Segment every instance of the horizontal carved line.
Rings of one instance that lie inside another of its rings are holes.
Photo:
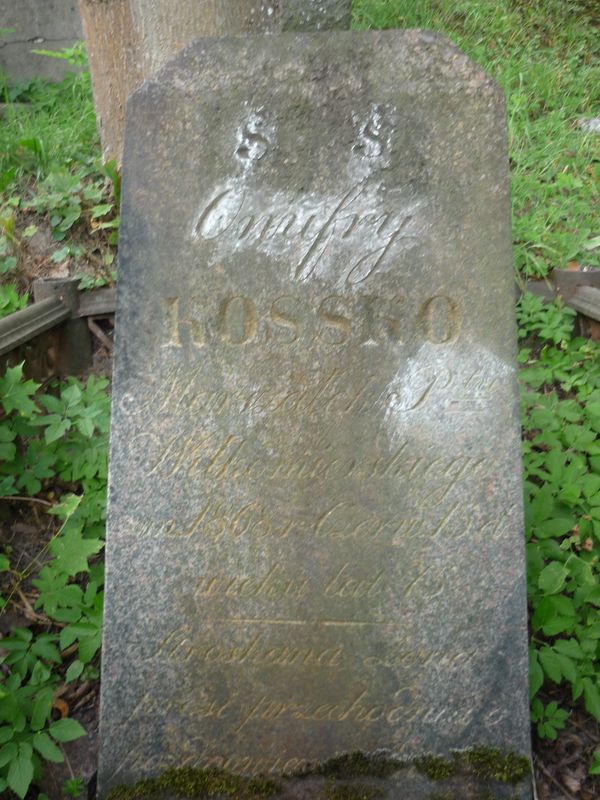
[[[215,620],[220,623],[226,623],[231,622],[235,623],[252,624],[289,625],[293,625],[297,626],[306,625],[339,626],[399,626],[400,623],[381,620],[365,621],[367,620],[307,620],[256,618],[238,618],[230,617]]]

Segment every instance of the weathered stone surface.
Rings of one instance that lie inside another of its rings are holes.
[[[297,31],[347,29],[350,25],[351,11],[351,0],[307,0],[276,0],[271,4],[277,7],[280,15],[280,28],[285,31]]]
[[[0,69],[6,72],[10,80],[15,81],[26,80],[41,76],[60,79],[66,70],[75,70],[66,61],[33,54],[34,49],[59,50],[64,47],[69,47],[82,38],[81,24],[76,0],[0,0],[0,27],[10,30],[0,38]]]
[[[197,42],[133,95],[128,108],[110,488],[106,626],[103,667],[101,791],[175,765],[220,766],[238,773],[285,773],[345,752],[387,750],[403,759],[476,747],[529,753],[520,460],[504,103],[499,88],[450,43],[434,34],[413,31],[292,35]],[[387,797],[430,798],[433,788],[420,772],[399,770],[385,779]],[[528,788],[491,785],[496,797],[528,797]],[[467,779],[456,797],[475,797]]]

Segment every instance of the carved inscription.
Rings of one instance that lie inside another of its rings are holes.
[[[280,514],[274,516],[260,500],[249,501],[237,510],[219,500],[208,500],[197,514],[182,518],[171,518],[163,521],[137,517],[128,518],[128,528],[137,535],[147,538],[199,540],[211,544],[251,537],[253,541],[290,541],[359,542],[398,548],[408,541],[423,539],[433,542],[443,536],[457,542],[465,538],[485,537],[489,539],[502,535],[505,529],[502,522],[494,519],[483,523],[471,518],[465,524],[459,517],[460,503],[454,502],[436,512],[428,513],[426,508],[410,508],[411,516],[393,518],[369,511],[350,501],[334,503],[314,519],[301,519]]]
[[[238,134],[238,145],[236,151],[236,156],[244,163],[249,163],[262,159],[270,149],[272,145],[271,139],[273,134],[271,128],[267,125],[262,110],[251,113]]]
[[[426,298],[415,310],[404,295],[387,298],[370,295],[345,296],[332,294],[311,305],[298,295],[287,294],[259,303],[245,295],[230,295],[211,305],[205,298],[187,298],[169,297],[163,299],[164,346],[180,348],[186,342],[198,349],[212,341],[232,345],[264,344],[270,341],[283,345],[316,343],[325,346],[338,347],[348,344],[368,345],[403,344],[410,337],[417,335],[425,342],[448,345],[459,337],[462,323],[462,313],[456,300],[442,294]]]
[[[252,577],[244,575],[202,575],[198,578],[194,593],[196,599],[212,597],[258,598],[271,599],[292,598],[297,599],[321,595],[325,598],[358,599],[371,598],[381,593],[385,572],[381,570],[371,578],[357,577],[355,568],[347,562],[335,568],[324,579],[322,585],[318,586],[307,576],[297,575],[297,571],[286,570],[284,566],[278,563],[274,564],[260,577]]]
[[[437,507],[463,480],[476,478],[486,467],[485,460],[462,454],[449,458],[442,455],[435,457],[422,456],[408,457],[409,439],[378,457],[375,453],[363,456],[341,455],[330,443],[323,442],[322,455],[309,450],[297,452],[291,458],[288,451],[263,453],[254,450],[245,436],[233,434],[223,436],[217,432],[205,434],[200,431],[184,437],[173,434],[166,438],[145,430],[132,440],[137,455],[148,476],[160,473],[161,479],[205,477],[222,480],[257,478],[264,480],[322,480],[332,478],[352,478],[360,480],[396,479],[400,481],[415,480],[412,504],[418,507],[424,502],[430,508]],[[435,474],[438,481],[435,487],[430,489],[418,481]]]
[[[354,113],[353,120],[358,127],[357,140],[353,146],[353,151],[369,159],[379,158],[389,149],[391,136],[389,122],[385,117],[391,114],[385,114],[383,107],[373,104],[368,115],[363,120]]]
[[[293,630],[294,626],[289,622],[275,642],[271,634],[268,638],[261,630],[270,623],[264,620],[258,623],[259,632],[249,636],[243,644],[231,644],[221,638],[216,643],[208,641],[203,631],[186,624],[174,629],[167,634],[156,651],[148,657],[157,660],[165,659],[190,665],[202,664],[209,667],[253,665],[286,668],[336,669],[343,665],[352,665],[371,668],[400,669],[426,668],[433,664],[438,670],[445,672],[470,669],[480,653],[476,650],[465,652],[456,652],[445,650],[428,650],[421,647],[415,647],[408,636],[393,640],[389,654],[384,657],[364,654],[347,645],[348,639],[326,647],[311,646],[307,635],[290,637],[286,630]],[[221,622],[223,626],[233,627],[231,622]],[[398,623],[390,623],[390,628]]]
[[[235,729],[236,734],[252,722],[263,721],[271,721],[283,719],[317,722],[346,722],[368,726],[377,722],[383,721],[392,726],[398,722],[404,711],[403,704],[397,706],[374,703],[367,689],[363,689],[350,700],[340,703],[299,702],[294,700],[283,702],[264,696],[243,714]]]
[[[340,666],[345,653],[345,645],[340,645],[322,648],[317,648],[288,641],[284,641],[277,645],[260,633],[255,636],[246,644],[238,646],[229,645],[222,641],[217,644],[207,644],[198,634],[194,635],[190,627],[186,625],[174,630],[164,639],[154,657],[184,662],[203,663],[210,666],[241,665],[247,664],[280,667],[319,667],[330,669]]]
[[[205,721],[229,721],[236,735],[245,728],[265,722],[282,722],[305,721],[320,723],[346,723],[366,728],[377,723],[396,728],[395,738],[403,734],[398,724],[409,724],[418,716],[426,715],[432,723],[439,723],[443,717],[452,714],[452,710],[442,706],[424,710],[421,699],[410,684],[396,690],[387,702],[379,700],[369,688],[359,685],[351,694],[325,703],[305,697],[293,697],[288,700],[277,699],[267,693],[252,698],[234,690],[227,699],[216,699],[204,694],[192,700],[188,697],[172,701],[169,705],[170,710],[177,709],[182,717]],[[145,693],[136,707],[133,716],[151,715],[158,711],[157,699],[149,693]],[[471,709],[466,714],[461,709],[462,723],[467,724]],[[164,704],[160,702],[160,711],[165,712]]]
[[[171,707],[178,708],[184,717],[189,716],[198,720],[228,720],[232,723],[234,733],[239,733],[248,725],[269,721],[279,721],[344,722],[366,726],[376,723],[384,723],[394,727],[406,713],[406,694],[411,688],[407,687],[396,692],[395,696],[390,703],[379,703],[366,688],[360,689],[348,698],[328,703],[315,702],[305,698],[286,701],[277,700],[267,695],[250,699],[234,691],[226,701],[204,697],[174,701]],[[153,701],[149,697],[145,696],[140,705]]]
[[[344,268],[342,280],[346,286],[360,285],[377,273],[389,268],[393,255],[403,247],[414,246],[416,238],[416,221],[424,204],[416,189],[422,177],[418,172],[396,190],[401,200],[397,213],[383,210],[376,198],[379,187],[365,179],[359,181],[338,197],[313,196],[298,198],[274,191],[256,196],[242,180],[234,180],[216,189],[211,197],[202,204],[194,216],[190,228],[191,242],[212,242],[221,246],[223,253],[251,247],[276,256],[299,251],[301,256],[290,267],[290,277],[297,281],[305,281],[325,271],[336,251],[345,249],[354,254]],[[376,115],[363,126],[358,145],[374,156],[382,146]],[[242,145],[244,153],[250,146]],[[417,159],[414,167],[420,168]]]
[[[122,404],[123,411],[132,415],[195,415],[203,417],[217,413],[242,415],[249,412],[261,415],[317,412],[321,415],[351,416],[357,418],[384,412],[391,407],[398,418],[437,402],[440,414],[479,413],[489,408],[494,398],[506,389],[505,370],[486,371],[471,368],[460,373],[443,364],[418,366],[390,387],[374,372],[358,379],[348,368],[338,367],[324,374],[303,374],[293,382],[279,383],[276,376],[258,386],[247,382],[247,376],[241,376],[233,389],[208,390],[202,379],[202,366],[175,366],[166,373],[164,382],[149,387],[147,393],[132,403],[125,397]],[[175,344],[179,339],[178,331],[170,343]]]

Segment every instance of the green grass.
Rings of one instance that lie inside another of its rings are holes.
[[[521,281],[573,262],[598,266],[599,247],[595,245],[600,171],[600,136],[582,133],[577,124],[580,118],[600,116],[600,15],[593,0],[354,0],[354,24],[358,28],[425,27],[445,33],[498,80],[508,95],[516,273]],[[600,721],[600,625],[596,622],[600,599],[597,577],[600,545],[600,454],[596,441],[600,426],[600,364],[597,344],[571,336],[572,317],[558,307],[543,307],[526,294],[518,308],[521,333],[527,347],[521,351],[530,605],[532,610],[531,683],[538,735],[553,738],[565,724],[566,712],[547,693],[560,691],[561,703],[582,702],[590,714]],[[22,699],[29,727],[15,727],[15,742],[26,745],[40,733],[39,708],[34,721],[27,687],[31,665],[45,659],[45,714],[56,683],[94,678],[100,620],[101,564],[86,561],[97,549],[103,525],[108,409],[101,385],[67,384],[34,407],[29,395],[35,390],[12,372],[1,378],[21,388],[0,393],[6,417],[0,444],[4,465],[2,494],[39,495],[41,487],[51,488],[54,474],[80,488],[83,498],[78,508],[54,506],[66,522],[57,535],[53,560],[36,579],[38,609],[63,625],[29,642],[27,631],[14,634],[11,670],[25,672],[23,687],[10,689]],[[0,123],[0,282],[16,279],[27,262],[27,240],[39,228],[51,231],[55,260],[72,259],[71,269],[90,259],[106,270],[112,264],[117,222],[111,218],[118,200],[118,179],[102,166],[88,74],[83,74],[54,85],[36,81],[10,90],[0,81],[2,99],[20,104],[7,107]],[[67,662],[55,656],[55,639],[62,650],[69,623],[78,623],[82,617],[87,638]],[[0,316],[15,309],[20,301],[11,283],[0,287]],[[0,555],[0,572],[20,579],[10,553]],[[72,580],[72,573],[88,575],[85,594]],[[39,773],[38,756],[26,749],[17,758],[31,761]],[[59,757],[46,736],[44,758]],[[590,765],[591,773],[600,774],[600,756]],[[15,443],[17,434],[29,447],[18,452]],[[102,428],[103,442],[94,441],[96,423]],[[25,427],[27,415],[34,419],[30,430]],[[0,793],[6,788],[1,770]]]
[[[500,83],[507,95],[510,132],[510,153],[512,170],[513,226],[516,268],[520,277],[544,276],[553,268],[565,268],[571,261],[600,267],[600,242],[594,247],[594,236],[598,234],[598,205],[600,198],[600,136],[583,133],[576,123],[581,118],[600,116],[600,10],[596,3],[569,0],[368,0],[354,0],[354,26],[361,28],[429,28],[446,34]]]
[[[0,128],[0,190],[10,190],[30,178],[43,179],[55,169],[90,165],[99,159],[99,143],[89,73],[68,75],[61,83],[53,83],[37,80],[11,88],[2,85],[2,101],[7,103]]]
[[[118,178],[114,166],[102,164],[89,72],[68,74],[59,84],[39,79],[12,87],[0,75],[0,98],[5,102],[0,127],[0,317],[16,309],[11,299],[17,289],[24,293],[34,277],[52,275],[54,269],[81,276],[84,287],[102,285],[112,280],[118,224]],[[39,250],[30,246],[30,240],[39,233],[47,238],[47,254],[40,257]],[[81,60],[80,47],[66,51]]]

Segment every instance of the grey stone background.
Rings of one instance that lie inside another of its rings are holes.
[[[83,38],[79,13],[76,0],[0,0],[0,29],[14,29],[0,38],[0,71],[7,73],[12,83],[40,76],[58,79],[68,70],[74,69],[66,61],[34,54],[32,50],[36,49],[59,50]]]

